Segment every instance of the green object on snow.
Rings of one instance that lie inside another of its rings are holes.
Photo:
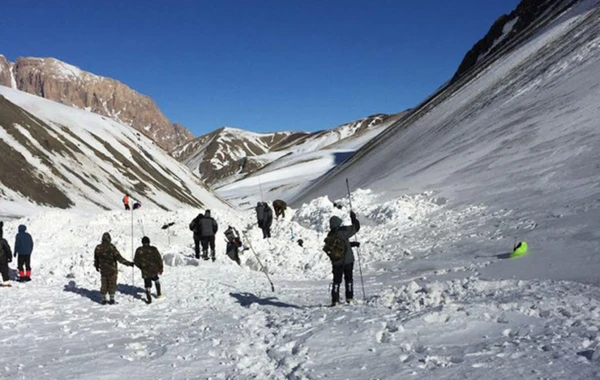
[[[510,258],[518,258],[523,256],[527,254],[528,252],[528,246],[526,242],[522,241],[517,244],[514,248],[513,252],[510,254]]]

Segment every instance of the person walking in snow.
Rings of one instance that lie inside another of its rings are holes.
[[[201,230],[202,226],[201,220],[204,218],[204,214],[200,213],[190,223],[189,228],[193,233],[193,237],[195,245],[195,255],[196,259],[200,259],[200,244],[202,232]]]
[[[162,298],[161,287],[159,279],[159,275],[162,275],[163,271],[163,261],[159,251],[156,247],[150,245],[150,240],[148,237],[144,236],[141,241],[143,246],[137,248],[134,257],[134,264],[141,270],[145,288],[148,305],[152,302],[151,294],[152,282],[154,282],[156,288],[157,298]]]
[[[360,224],[355,213],[351,210],[350,215],[352,226],[343,226],[340,218],[336,216],[332,216],[329,222],[330,226],[330,230],[325,241],[325,245],[324,249],[328,254],[332,262],[333,283],[331,297],[332,295],[332,306],[338,305],[340,299],[339,292],[343,276],[345,284],[345,298],[347,303],[351,302],[353,298],[353,272],[354,256],[352,246],[359,246],[358,242],[352,243],[348,240],[360,230]]]
[[[274,208],[276,218],[280,218],[278,217],[280,216],[285,219],[285,211],[287,207],[287,205],[285,201],[278,199],[274,201],[273,202],[273,210]]]
[[[115,300],[114,298],[116,291],[118,272],[117,261],[124,265],[132,267],[135,264],[123,258],[115,246],[111,242],[111,235],[106,231],[102,236],[101,244],[97,245],[94,252],[94,264],[96,271],[100,272],[101,276],[101,285],[100,292],[102,296],[102,304],[115,304]],[[108,293],[111,298],[107,301],[106,294]]]
[[[241,265],[239,254],[239,249],[242,245],[239,233],[234,227],[228,225],[228,227],[224,234],[227,240],[226,253],[228,257],[229,257],[239,265]]]
[[[130,201],[130,197],[128,193],[126,193],[123,198],[123,202],[125,210],[130,210],[130,206],[129,205]]]
[[[257,206],[255,208],[257,220],[258,227],[262,230],[263,228],[264,216],[264,206],[263,202],[257,202]]]
[[[1,287],[10,287],[12,286],[9,281],[9,268],[8,264],[12,261],[12,253],[9,245],[7,241],[3,237],[3,222],[0,222],[0,273],[2,277],[2,282]]]
[[[201,227],[200,238],[202,246],[202,250],[203,254],[202,257],[204,260],[208,260],[208,250],[210,246],[211,260],[215,262],[215,235],[218,230],[218,225],[215,219],[211,217],[211,211],[206,209],[204,216],[200,221]]]
[[[17,234],[15,239],[14,250],[14,255],[17,259],[19,274],[19,281],[31,281],[31,256],[34,245],[31,235],[26,231],[27,227],[24,225],[19,225]]]

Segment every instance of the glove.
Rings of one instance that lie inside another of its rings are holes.
[[[14,257],[16,258],[17,257],[17,253],[14,253]]]
[[[356,241],[357,242],[350,242],[350,246],[353,247],[360,247],[360,242]]]
[[[356,214],[352,211],[350,211],[350,216],[352,220],[356,219]]]
[[[133,261],[132,263],[131,261],[128,265],[129,267],[133,267],[134,265]]]
[[[99,272],[100,272],[99,267],[95,267],[96,271]]]

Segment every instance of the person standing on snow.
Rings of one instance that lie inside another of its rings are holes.
[[[9,281],[9,268],[8,264],[12,261],[12,253],[9,245],[7,241],[3,237],[3,222],[0,222],[0,271],[2,278],[3,282],[0,286],[5,287],[10,287],[12,286]]]
[[[271,227],[273,220],[273,211],[269,205],[265,202],[263,202],[264,211],[263,230],[263,237],[266,238],[270,238],[271,236]]]
[[[239,233],[234,227],[228,225],[228,227],[224,234],[227,240],[226,254],[229,257],[239,265],[241,265],[239,254],[239,249],[242,245]]]
[[[19,281],[31,281],[31,254],[33,250],[34,244],[31,235],[26,231],[27,227],[24,225],[19,225],[17,234],[15,239],[14,250],[14,257],[18,256],[17,260],[19,273]]]
[[[117,249],[111,242],[111,235],[106,231],[102,236],[102,240],[101,244],[97,245],[94,252],[94,264],[95,268],[101,275],[101,287],[100,291],[103,298],[102,303],[103,305],[116,303],[114,298],[116,291],[118,273],[117,262],[119,262],[124,265],[132,267],[134,263],[127,260],[122,257]],[[106,295],[108,293],[111,299],[107,302]]]
[[[262,230],[263,228],[264,216],[264,204],[261,202],[257,202],[257,206],[255,208],[257,220],[258,227]]]
[[[143,246],[137,248],[134,257],[134,264],[141,270],[145,288],[148,305],[152,302],[151,294],[152,282],[154,282],[156,288],[157,298],[162,298],[161,287],[158,275],[162,275],[163,271],[163,261],[159,251],[156,247],[150,245],[150,240],[148,237],[144,236],[141,241]]]
[[[200,244],[202,232],[201,230],[202,226],[201,220],[204,218],[204,214],[200,213],[199,213],[196,218],[195,218],[190,222],[189,229],[194,232],[193,237],[195,245],[195,255],[196,259],[200,259]]]
[[[123,202],[125,210],[130,210],[130,206],[129,205],[130,201],[130,197],[128,193],[126,193],[123,198]]]
[[[285,201],[278,199],[274,201],[273,202],[273,210],[274,208],[276,218],[280,218],[278,217],[280,216],[285,219],[285,211],[287,207],[287,205]]]
[[[210,245],[211,257],[212,261],[215,261],[215,235],[218,230],[218,225],[215,219],[211,217],[211,210],[206,210],[203,218],[200,219],[201,229],[200,237],[202,246],[202,250],[203,254],[202,257],[204,260],[208,260],[208,249]]]
[[[330,229],[326,242],[326,248],[329,240],[337,242],[341,245],[341,257],[332,262],[333,284],[331,296],[332,296],[332,306],[338,305],[340,297],[339,294],[342,277],[344,277],[345,287],[345,298],[347,303],[351,302],[353,298],[353,273],[354,255],[352,249],[353,246],[359,246],[358,242],[352,243],[348,240],[360,230],[360,224],[355,214],[352,210],[350,214],[352,226],[343,226],[340,218],[336,216],[332,216],[329,221]]]

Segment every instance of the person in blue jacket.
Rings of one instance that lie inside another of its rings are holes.
[[[31,281],[31,256],[34,245],[31,235],[26,231],[27,227],[24,225],[19,225],[14,246],[14,257],[18,256],[17,263],[18,263],[19,277],[20,281]]]

